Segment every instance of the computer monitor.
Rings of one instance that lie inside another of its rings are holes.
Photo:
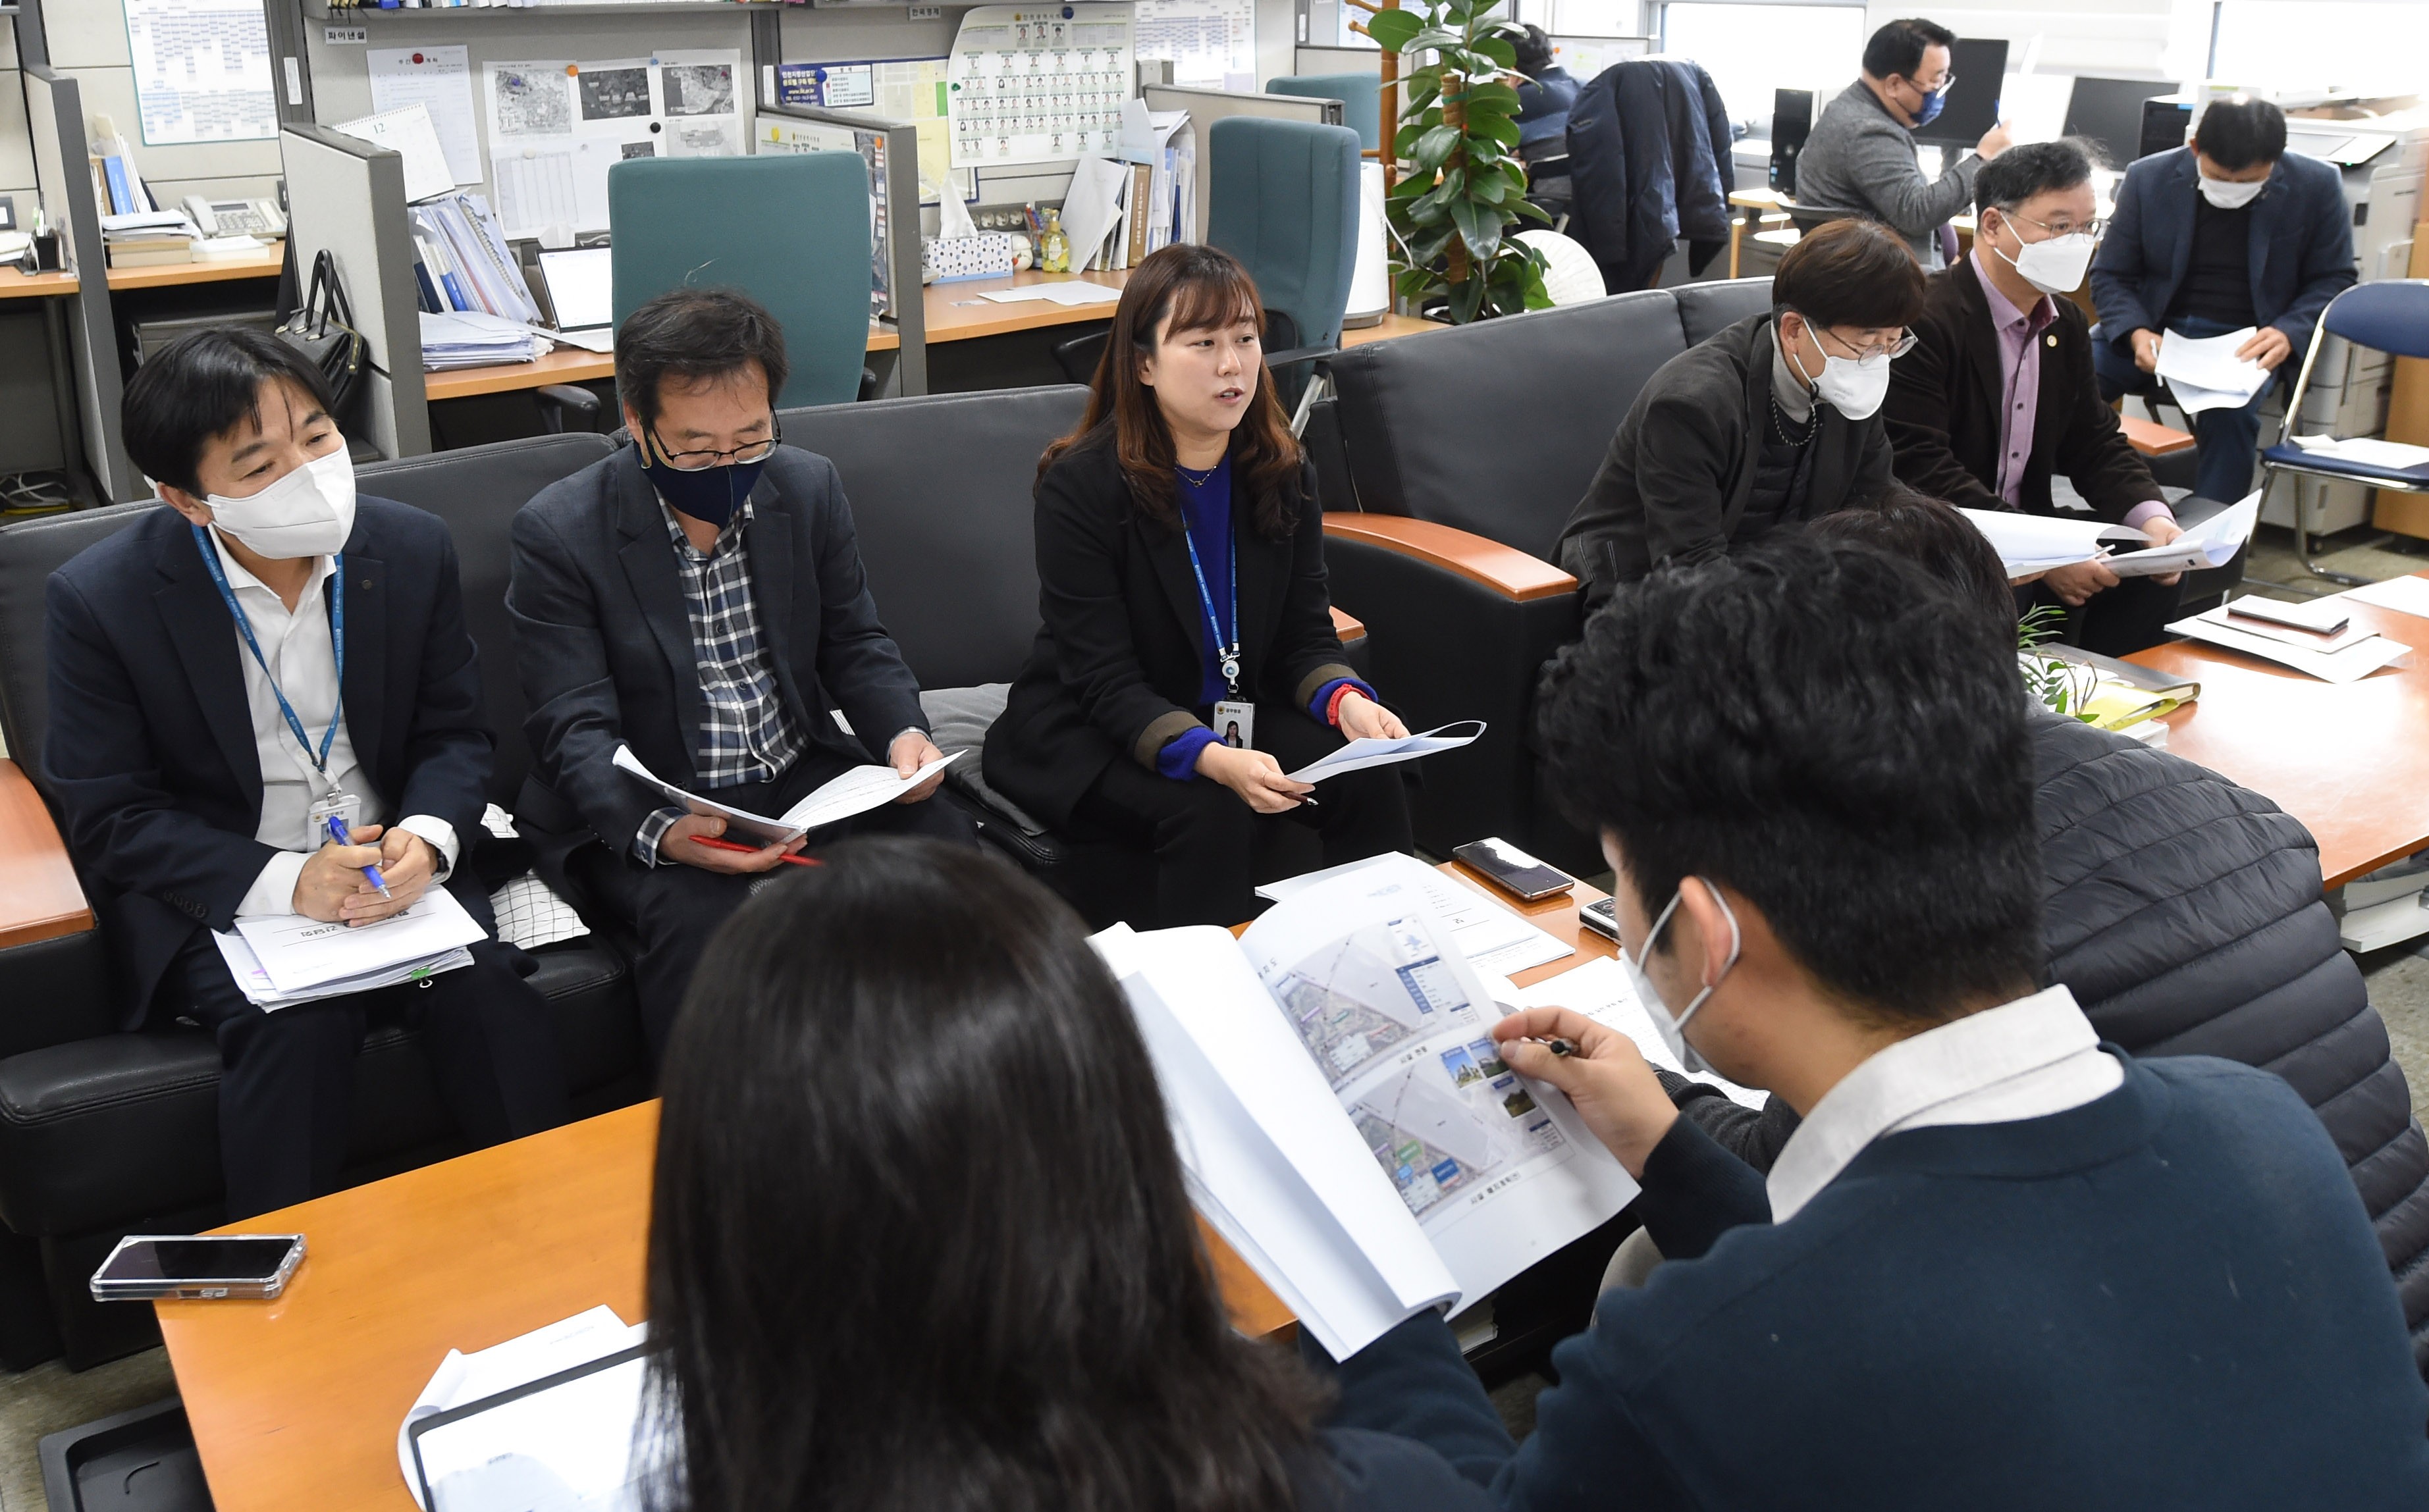
[[[1916,128],[1912,134],[1918,141],[1940,145],[1971,147],[1997,123],[2008,46],[2005,39],[1959,38],[1952,48],[1951,70],[1957,78],[1940,115],[1927,125]]]
[[[537,262],[558,329],[568,331],[607,326],[613,320],[612,247],[538,252]]]
[[[2173,93],[2177,86],[2168,82],[2079,76],[2074,79],[2062,130],[2065,136],[2083,138],[2098,145],[2108,157],[2110,166],[2121,170],[2140,155],[2146,99]]]

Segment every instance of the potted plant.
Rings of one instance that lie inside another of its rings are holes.
[[[1394,243],[1395,288],[1399,296],[1421,310],[1441,304],[1453,323],[1548,306],[1542,255],[1508,234],[1521,216],[1550,223],[1548,214],[1528,201],[1525,167],[1518,157],[1517,92],[1501,75],[1514,69],[1516,25],[1491,16],[1495,0],[1434,0],[1421,8],[1381,8],[1362,27],[1387,54],[1434,54],[1432,60],[1408,74],[1392,156],[1408,166],[1385,200]]]

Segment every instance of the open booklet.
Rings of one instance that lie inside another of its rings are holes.
[[[1437,751],[1462,748],[1479,739],[1487,728],[1481,719],[1449,723],[1433,730],[1396,738],[1363,737],[1348,741],[1340,748],[1287,775],[1291,781],[1314,783],[1329,777],[1413,759]]]
[[[1193,1196],[1201,1213],[1335,1357],[1345,1357],[1425,1307],[1476,1299],[1610,1218],[1636,1195],[1637,1185],[1554,1089],[1515,1076],[1498,1060],[1489,1029],[1502,1014],[1476,970],[1450,945],[1433,907],[1397,868],[1377,868],[1312,886],[1276,905],[1239,939],[1211,926],[1139,933],[1118,925],[1093,941],[1125,991],[1153,1058]]]
[[[726,836],[753,839],[762,845],[787,844],[813,830],[889,803],[924,782],[961,754],[947,755],[923,765],[908,778],[899,776],[889,765],[872,764],[851,767],[816,790],[774,820],[671,785],[653,775],[626,747],[620,744],[612,759],[613,764],[693,814],[726,818]]]

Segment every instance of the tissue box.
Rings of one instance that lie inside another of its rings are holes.
[[[1014,271],[1014,238],[1007,233],[984,233],[972,237],[938,239],[929,244],[925,260],[938,281],[1010,275]]]

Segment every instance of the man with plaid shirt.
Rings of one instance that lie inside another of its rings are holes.
[[[632,446],[541,492],[516,516],[509,600],[536,761],[517,814],[540,844],[545,874],[631,923],[640,941],[636,989],[653,1060],[663,1049],[705,941],[758,879],[805,844],[738,849],[719,841],[725,821],[686,814],[612,765],[620,745],[661,779],[745,812],[777,815],[848,768],[879,760],[907,777],[936,758],[913,677],[874,612],[840,480],[829,460],[779,443],[772,404],[787,372],[780,327],[760,305],[731,290],[677,289],[643,304],[619,330],[615,364]],[[920,833],[971,842],[976,832],[958,809],[930,801],[941,779],[934,777],[897,802],[818,831]],[[849,735],[824,712],[832,706],[851,722]]]

